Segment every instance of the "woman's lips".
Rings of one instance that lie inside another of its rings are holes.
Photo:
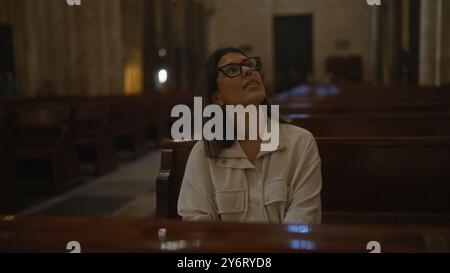
[[[259,86],[259,83],[257,81],[253,80],[254,81],[251,81],[246,84],[245,83],[244,89],[246,89],[248,87],[252,87]]]

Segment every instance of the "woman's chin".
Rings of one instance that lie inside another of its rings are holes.
[[[251,90],[251,91],[247,93],[246,100],[248,103],[249,104],[259,105],[260,103],[264,101],[266,95],[264,90],[258,89],[256,90]]]
[[[259,95],[252,96],[248,96],[245,101],[244,105],[259,105],[264,101],[265,97],[265,96],[263,93],[262,95],[258,94]]]

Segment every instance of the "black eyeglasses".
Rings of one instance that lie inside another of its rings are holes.
[[[259,71],[261,67],[261,62],[259,57],[251,57],[244,60],[240,63],[231,63],[218,68],[218,71],[222,72],[224,75],[230,78],[234,78],[240,76],[242,73],[242,67],[245,66],[249,68],[253,71]]]

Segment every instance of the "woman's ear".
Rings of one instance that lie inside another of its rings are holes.
[[[222,92],[216,91],[212,93],[212,99],[215,104],[217,104],[222,107],[222,106],[226,105],[225,104],[224,100],[221,93]]]

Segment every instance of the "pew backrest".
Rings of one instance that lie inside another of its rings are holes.
[[[450,216],[450,170],[449,166],[450,158],[450,137],[382,138],[375,138],[316,138],[322,160],[322,172],[323,178],[322,201],[324,213],[345,212],[376,215],[381,213],[402,215],[409,214],[415,215],[434,214]],[[162,157],[161,168],[157,182],[157,218],[168,218],[179,219],[177,212],[177,204],[179,192],[189,154],[196,141],[182,141],[176,142],[165,139],[162,143]]]
[[[285,116],[291,119],[293,124],[308,130],[316,137],[368,137],[372,136],[381,137],[398,137],[421,136],[450,136],[450,114],[436,114],[423,113],[419,114],[361,114],[357,115],[353,114],[327,115],[305,115],[299,114]]]

